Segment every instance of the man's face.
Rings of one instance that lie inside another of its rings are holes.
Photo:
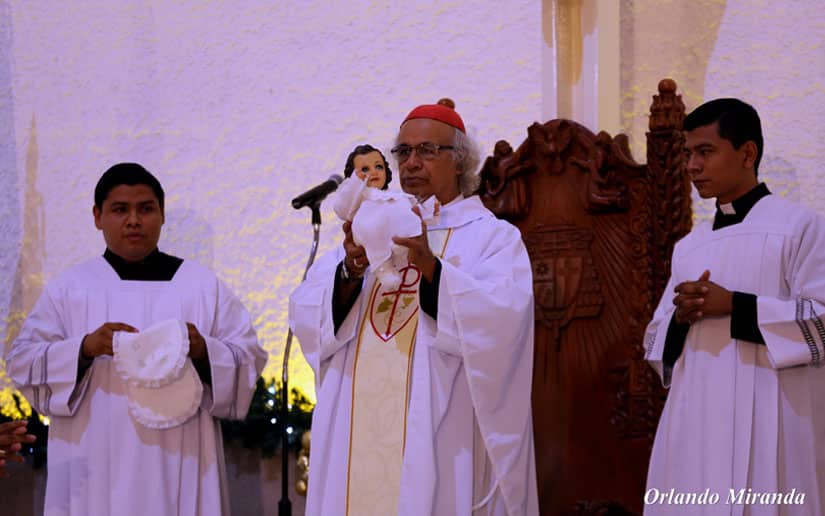
[[[752,189],[757,183],[753,167],[755,159],[756,148],[754,142],[747,142],[736,150],[730,141],[719,136],[717,122],[685,132],[685,150],[687,162],[687,172],[698,194],[703,198],[716,198],[720,204],[728,203],[740,197]]]
[[[158,199],[149,185],[139,184],[137,185],[119,185],[112,189],[104,200],[100,209],[96,205],[93,209],[96,228],[103,231],[104,239],[109,250],[129,262],[138,262],[144,259],[157,247],[164,218]]]
[[[385,162],[378,151],[373,151],[366,154],[356,155],[353,160],[354,170],[358,178],[362,179],[367,178],[367,186],[381,189],[385,185],[387,177]]]
[[[412,152],[405,162],[399,162],[399,171],[401,186],[404,192],[422,199],[435,195],[441,204],[447,204],[460,194],[458,180],[461,173],[456,167],[455,156],[451,150],[439,150],[437,155],[428,160],[420,157],[417,151]],[[397,141],[398,145],[407,145],[414,147],[420,143],[429,142],[444,146],[452,146],[455,132],[454,128],[439,121],[427,119],[413,119],[404,123],[401,127]]]

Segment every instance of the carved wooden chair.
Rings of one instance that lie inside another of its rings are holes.
[[[673,80],[662,80],[651,105],[646,166],[633,161],[625,135],[597,134],[570,120],[555,120],[527,127],[527,137],[515,151],[509,143],[500,140],[482,168],[481,199],[495,214],[519,227],[531,257],[535,292],[536,340],[532,399],[541,513],[546,515],[585,514],[641,514],[649,454],[665,395],[657,376],[644,360],[643,333],[669,276],[672,247],[691,227],[690,184],[682,163],[684,105]]]

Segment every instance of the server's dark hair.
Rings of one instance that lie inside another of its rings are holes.
[[[147,170],[142,165],[135,163],[119,163],[112,166],[103,173],[95,188],[94,195],[95,206],[100,210],[111,190],[120,185],[127,185],[131,186],[143,184],[149,186],[153,191],[158,200],[159,205],[162,211],[164,207],[164,191],[159,181]]]

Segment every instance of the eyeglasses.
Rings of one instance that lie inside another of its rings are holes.
[[[409,159],[414,150],[422,160],[433,160],[438,156],[440,150],[450,150],[454,149],[454,146],[448,145],[442,145],[430,142],[422,142],[422,143],[412,146],[405,144],[400,144],[391,149],[391,153],[396,156],[399,163],[403,163]]]

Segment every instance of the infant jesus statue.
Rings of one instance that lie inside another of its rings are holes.
[[[407,255],[408,249],[393,242],[393,237],[409,238],[422,234],[422,224],[437,224],[440,205],[434,196],[424,199],[417,199],[413,196],[402,192],[391,192],[387,190],[391,179],[391,171],[383,154],[371,145],[358,145],[350,154],[344,171],[345,179],[338,188],[333,208],[340,219],[350,221],[353,241],[365,249],[370,265],[377,279],[384,286],[391,289],[397,288],[402,282],[401,270],[408,265]],[[418,207],[419,216],[413,210],[414,205]]]

